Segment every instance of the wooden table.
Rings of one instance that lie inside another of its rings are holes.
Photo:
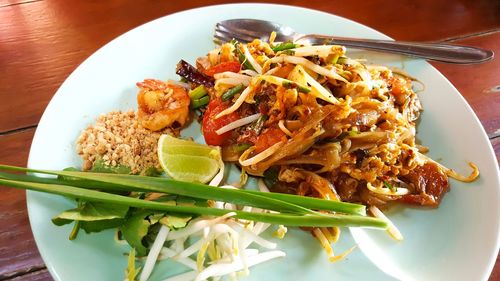
[[[87,57],[104,44],[128,30],[153,19],[179,11],[207,5],[224,3],[229,1],[159,1],[145,0],[129,1],[121,0],[97,1],[27,0],[0,0],[0,163],[26,166],[30,144],[41,115],[52,96],[67,76]],[[429,0],[421,1],[403,0],[339,1],[314,1],[294,0],[273,2],[312,8],[349,18],[374,28],[398,40],[443,41],[477,46],[493,50],[500,56],[500,0]],[[52,280],[36,248],[28,221],[24,191],[0,187],[0,280]],[[498,160],[500,156],[500,58],[481,65],[461,66],[433,63],[459,90],[475,111],[482,123],[493,145]],[[498,259],[490,280],[500,280],[500,260]]]

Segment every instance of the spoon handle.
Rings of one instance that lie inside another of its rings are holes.
[[[383,40],[365,39],[358,39],[311,34],[302,36],[297,40],[306,40],[313,45],[322,44],[335,44],[364,49],[367,49],[402,54],[437,61],[460,64],[469,64],[486,62],[494,57],[493,51],[474,47],[447,44],[435,43],[408,42]]]

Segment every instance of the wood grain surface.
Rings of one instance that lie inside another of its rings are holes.
[[[53,280],[50,274],[47,269],[43,269],[41,270],[35,271],[24,275],[20,275],[11,279],[8,280],[12,281],[44,281]]]
[[[500,136],[499,127],[500,129],[500,59],[495,59],[487,63],[475,65],[463,65],[459,66],[435,62],[431,62],[441,73],[449,79],[469,103],[481,122],[487,133],[490,138]],[[500,54],[500,32],[492,32],[476,36],[457,40],[452,40],[453,43],[475,46],[493,50],[496,54]]]
[[[0,207],[0,280],[39,270],[44,268],[44,264],[36,248],[29,224],[26,208],[26,204],[25,191],[0,186],[0,196],[1,200]],[[25,166],[27,163],[29,148],[34,134],[34,129],[30,129],[21,132],[0,136],[0,163],[15,165]]]
[[[92,0],[87,1],[39,0],[0,0],[0,163],[26,166],[30,144],[37,124],[46,106],[60,85],[75,68],[100,47],[119,35],[137,26],[162,16],[188,9],[214,4],[229,3],[229,1],[209,1],[195,0],[191,1],[115,0],[106,1]],[[272,2],[316,9],[348,18],[369,26],[399,40],[434,41],[448,41],[492,49],[500,57],[500,1],[496,0],[430,0],[414,1],[410,0],[316,1],[293,0]],[[18,190],[0,187],[0,280],[52,280],[38,252],[30,228],[26,209],[25,192]],[[500,160],[500,58],[490,62],[478,65],[461,66],[433,63],[458,89],[478,116],[492,142],[496,157]],[[498,261],[489,280],[500,280],[500,262]]]

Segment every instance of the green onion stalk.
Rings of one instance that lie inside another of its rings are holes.
[[[145,191],[175,194],[210,200],[215,200],[277,211],[280,213],[259,213],[239,211],[235,211],[235,218],[292,226],[315,227],[345,226],[354,227],[358,226],[380,228],[387,228],[387,224],[384,220],[363,216],[365,209],[362,205],[291,195],[243,190],[221,189],[199,184],[176,181],[164,178],[159,178],[129,175],[107,174],[86,172],[41,170],[7,166],[0,166],[1,170],[22,171],[55,175],[59,178],[44,178],[31,175],[23,175],[0,172],[0,184],[17,188],[26,189],[55,194],[77,199],[146,209],[197,215],[203,215],[220,216],[232,211],[208,207],[190,206],[178,206],[105,192],[103,190],[114,192],[119,191]],[[330,210],[336,209],[335,213],[318,212],[314,210]],[[342,215],[339,210],[343,210]]]
[[[227,101],[229,100],[235,95],[243,91],[244,87],[243,83],[238,85],[228,90],[222,94],[221,98],[223,101]]]

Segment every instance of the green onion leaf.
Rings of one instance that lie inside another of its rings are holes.
[[[226,101],[230,100],[233,96],[243,91],[244,87],[243,83],[238,85],[226,91],[221,97],[222,101]]]
[[[235,48],[235,55],[237,56],[240,63],[243,67],[243,69],[247,69],[255,71],[255,70],[251,64],[247,59],[246,57],[241,51],[239,47],[239,45],[240,43],[234,39],[230,41],[232,42],[231,43]]]
[[[395,192],[397,191],[395,187],[387,181],[385,181],[383,182],[385,187],[389,189],[390,191]]]
[[[75,221],[74,225],[68,239],[71,240],[77,239],[76,238],[80,229],[80,221]]]
[[[300,45],[296,44],[292,43],[294,42],[283,42],[285,43],[281,43],[271,48],[274,52],[282,51],[291,49],[296,48]]]
[[[208,94],[208,92],[205,87],[204,85],[199,85],[199,86],[192,90],[188,93],[192,101],[197,100]]]
[[[297,88],[299,92],[308,93],[312,90],[299,84],[295,82],[290,80],[285,80],[282,82],[282,86],[286,88]]]
[[[98,189],[113,192],[125,191],[130,192],[134,191],[141,192],[155,192],[175,194],[208,200],[214,200],[269,209],[277,208],[276,201],[269,199],[276,198],[276,194],[262,193],[258,193],[248,190],[218,189],[202,184],[181,182],[165,178],[126,175],[100,174],[85,172],[54,171],[30,169],[12,166],[0,166],[0,169],[8,170],[34,172],[39,173],[56,175],[73,178],[70,181],[66,180],[45,178],[27,175],[13,174],[0,172],[0,179],[10,180],[22,182],[32,182],[49,184],[68,185],[90,189]],[[278,205],[288,202],[301,202],[300,204],[307,208],[352,214],[365,215],[367,210],[364,205],[335,201],[325,200],[295,195],[288,195],[278,201]],[[261,195],[258,197],[248,195]]]
[[[237,152],[242,152],[246,150],[252,146],[252,144],[248,143],[239,143],[241,144],[237,144],[233,145],[233,150]]]
[[[262,114],[255,122],[253,125],[251,125],[252,130],[257,134],[255,135],[259,135],[263,128],[264,128],[265,122],[268,118],[268,116]]]
[[[192,100],[191,103],[190,107],[193,109],[197,109],[201,107],[205,106],[209,103],[210,99],[208,95],[206,95],[201,98],[196,100]]]
[[[346,57],[339,57],[336,62],[338,64],[346,64],[348,60],[348,58]]]
[[[71,181],[26,175],[4,173],[0,172],[0,179],[21,182],[28,182],[63,185],[70,185],[74,187],[80,187],[88,189],[97,189],[115,192],[122,191],[156,192],[182,195],[200,199],[221,201],[236,204],[252,206],[268,209],[277,208],[290,208],[297,211],[296,206],[292,206],[284,204],[292,202],[299,203],[304,207],[312,209],[364,215],[366,213],[364,205],[335,201],[326,200],[295,195],[289,195],[283,196],[278,201],[269,199],[279,197],[281,195],[244,190],[215,188],[202,184],[182,182],[164,178],[150,177],[129,175],[103,174],[85,172],[57,171],[31,169],[4,165],[0,165],[0,169],[15,171],[21,171],[72,177]],[[304,210],[299,208],[299,212]]]
[[[168,205],[158,202],[148,201],[140,199],[70,186],[24,182],[0,179],[0,184],[17,188],[26,189],[55,194],[92,201],[145,209],[188,214],[215,216],[221,216],[234,211],[236,218],[248,220],[264,222],[274,224],[280,224],[288,226],[315,227],[330,227],[334,226],[361,227],[387,228],[388,224],[386,221],[376,218],[354,215],[348,215],[317,213],[300,214],[282,213],[257,213],[234,210],[221,209],[205,207],[189,206],[176,206]],[[213,190],[219,190],[214,187]]]

